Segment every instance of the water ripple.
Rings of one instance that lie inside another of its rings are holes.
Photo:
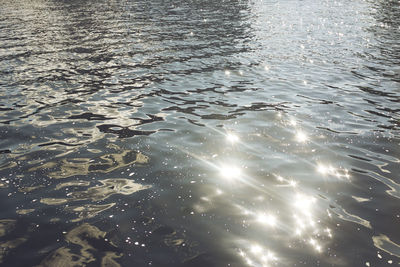
[[[400,10],[396,1],[290,1],[250,1],[228,0],[223,3],[204,0],[178,1],[83,1],[17,0],[3,1],[0,16],[0,200],[2,207],[0,222],[0,262],[6,266],[54,265],[145,266],[291,266],[295,265],[318,266],[378,266],[398,262],[398,208],[396,204],[400,191],[398,178],[400,123],[399,62]]]

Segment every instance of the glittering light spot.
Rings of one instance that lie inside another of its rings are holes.
[[[271,226],[275,226],[276,224],[276,217],[272,215],[262,213],[257,215],[257,221],[263,224],[265,224]]]
[[[325,231],[330,239],[331,237],[332,239],[332,236],[331,229],[327,228],[326,227]]]
[[[318,172],[324,175],[328,173],[329,169],[324,165],[322,164],[318,164],[317,169]]]
[[[261,196],[257,196],[256,199],[256,200],[261,201],[262,201],[266,198],[265,197],[260,195]]]
[[[290,186],[295,187],[297,186],[297,182],[293,180],[290,180],[289,183]]]
[[[328,209],[327,211],[328,217],[332,218],[332,215],[330,211]]]
[[[331,165],[328,166],[320,163],[318,163],[317,167],[317,171],[322,174],[325,175],[330,175],[339,179],[346,178],[346,179],[350,179],[350,177],[349,173],[347,169],[339,168],[335,168]]]
[[[264,66],[265,71],[269,71],[270,69],[271,68],[267,65]]]
[[[298,237],[299,236],[302,234],[302,230],[299,228],[298,227],[295,231],[295,233]]]
[[[262,251],[262,247],[258,245],[254,245],[252,246],[250,251],[254,254],[260,254]]]
[[[301,232],[306,226],[303,220],[301,219],[296,215],[295,214],[294,218],[296,222],[297,227],[298,227],[296,231],[299,230]]]
[[[302,131],[298,131],[296,134],[296,140],[301,143],[303,143],[307,141],[308,139],[307,135]]]
[[[305,215],[311,216],[311,209],[316,200],[314,197],[309,197],[304,195],[298,194],[295,199],[294,204],[298,209],[299,211]],[[310,221],[311,223],[311,218]]]
[[[275,260],[273,261],[277,260],[276,256],[274,255],[275,254],[269,251],[267,254],[267,259],[271,260]]]
[[[239,141],[239,137],[236,135],[232,133],[228,133],[226,137],[229,142],[234,143],[238,141]]]
[[[241,171],[238,167],[232,166],[225,166],[227,165],[220,167],[220,174],[225,178],[230,179],[234,179],[240,177],[241,173]]]
[[[293,118],[291,118],[289,122],[291,124],[289,125],[296,126],[297,124],[297,123],[295,119]]]
[[[350,176],[347,169],[345,169],[345,174],[344,175],[346,179],[350,179]]]
[[[225,75],[228,76],[232,73],[228,70],[225,70]]]
[[[267,254],[262,256],[261,259],[262,262],[265,263],[272,261],[276,261],[277,259],[273,252],[268,251],[268,253]],[[265,266],[264,264],[263,266]]]
[[[320,252],[322,251],[322,247],[319,245],[315,239],[311,238],[309,241],[309,242],[314,248],[316,250],[319,252]]]

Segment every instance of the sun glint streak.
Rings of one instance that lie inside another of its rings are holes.
[[[220,173],[224,178],[231,179],[236,179],[240,177],[241,175],[241,169],[235,166],[231,166],[225,165],[220,168]]]
[[[327,228],[323,231],[325,231],[328,236],[328,237],[332,238],[332,236],[331,229]]]
[[[329,172],[329,168],[326,166],[320,163],[319,163],[317,167],[317,171],[320,173],[324,175],[328,173]]]
[[[297,186],[297,182],[293,180],[290,180],[289,182],[290,186],[295,187]]]
[[[232,133],[228,133],[226,136],[227,141],[232,142],[230,143],[235,143],[239,141],[239,137],[236,135]]]
[[[321,163],[318,163],[316,170],[323,175],[329,175],[335,177],[339,179],[346,178],[346,179],[350,179],[349,171],[347,169],[339,168],[335,168],[331,165],[325,165]]]
[[[254,245],[252,246],[250,251],[254,254],[256,254],[256,255],[261,253],[263,250],[261,246],[258,245]]]
[[[300,194],[296,196],[296,198],[294,204],[296,206],[300,212],[311,217],[311,214],[312,204],[314,204],[316,200],[314,197],[310,197],[303,195]]]
[[[282,183],[286,183],[288,186],[292,187],[296,187],[298,183],[298,182],[292,179],[287,179],[279,175],[275,174],[274,174],[277,180]]]
[[[304,142],[308,141],[308,136],[302,131],[298,131],[296,134],[296,140],[301,143],[306,143]]]
[[[299,228],[298,227],[295,231],[295,233],[297,236],[301,236],[302,234],[302,230]]]
[[[319,252],[320,252],[322,251],[322,247],[319,245],[315,239],[311,238],[309,241],[309,242],[314,248],[316,250]]]
[[[262,213],[257,215],[257,221],[263,224],[265,224],[273,227],[274,226],[276,225],[276,217],[272,215],[268,214],[267,214]]]

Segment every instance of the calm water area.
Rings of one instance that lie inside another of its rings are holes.
[[[378,266],[400,266],[400,2],[396,0],[186,0],[96,0],[0,0],[0,266],[153,266],[157,267]]]

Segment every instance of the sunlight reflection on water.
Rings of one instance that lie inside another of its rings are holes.
[[[399,151],[398,84],[400,80],[398,65],[399,10],[396,1],[228,1],[223,4],[211,1],[133,1],[63,2],[19,0],[2,4],[0,24],[0,201],[2,205],[0,224],[0,263],[6,266],[55,265],[67,264],[109,266],[283,266],[379,266],[398,263],[400,257],[398,232],[400,187],[398,181]]]

